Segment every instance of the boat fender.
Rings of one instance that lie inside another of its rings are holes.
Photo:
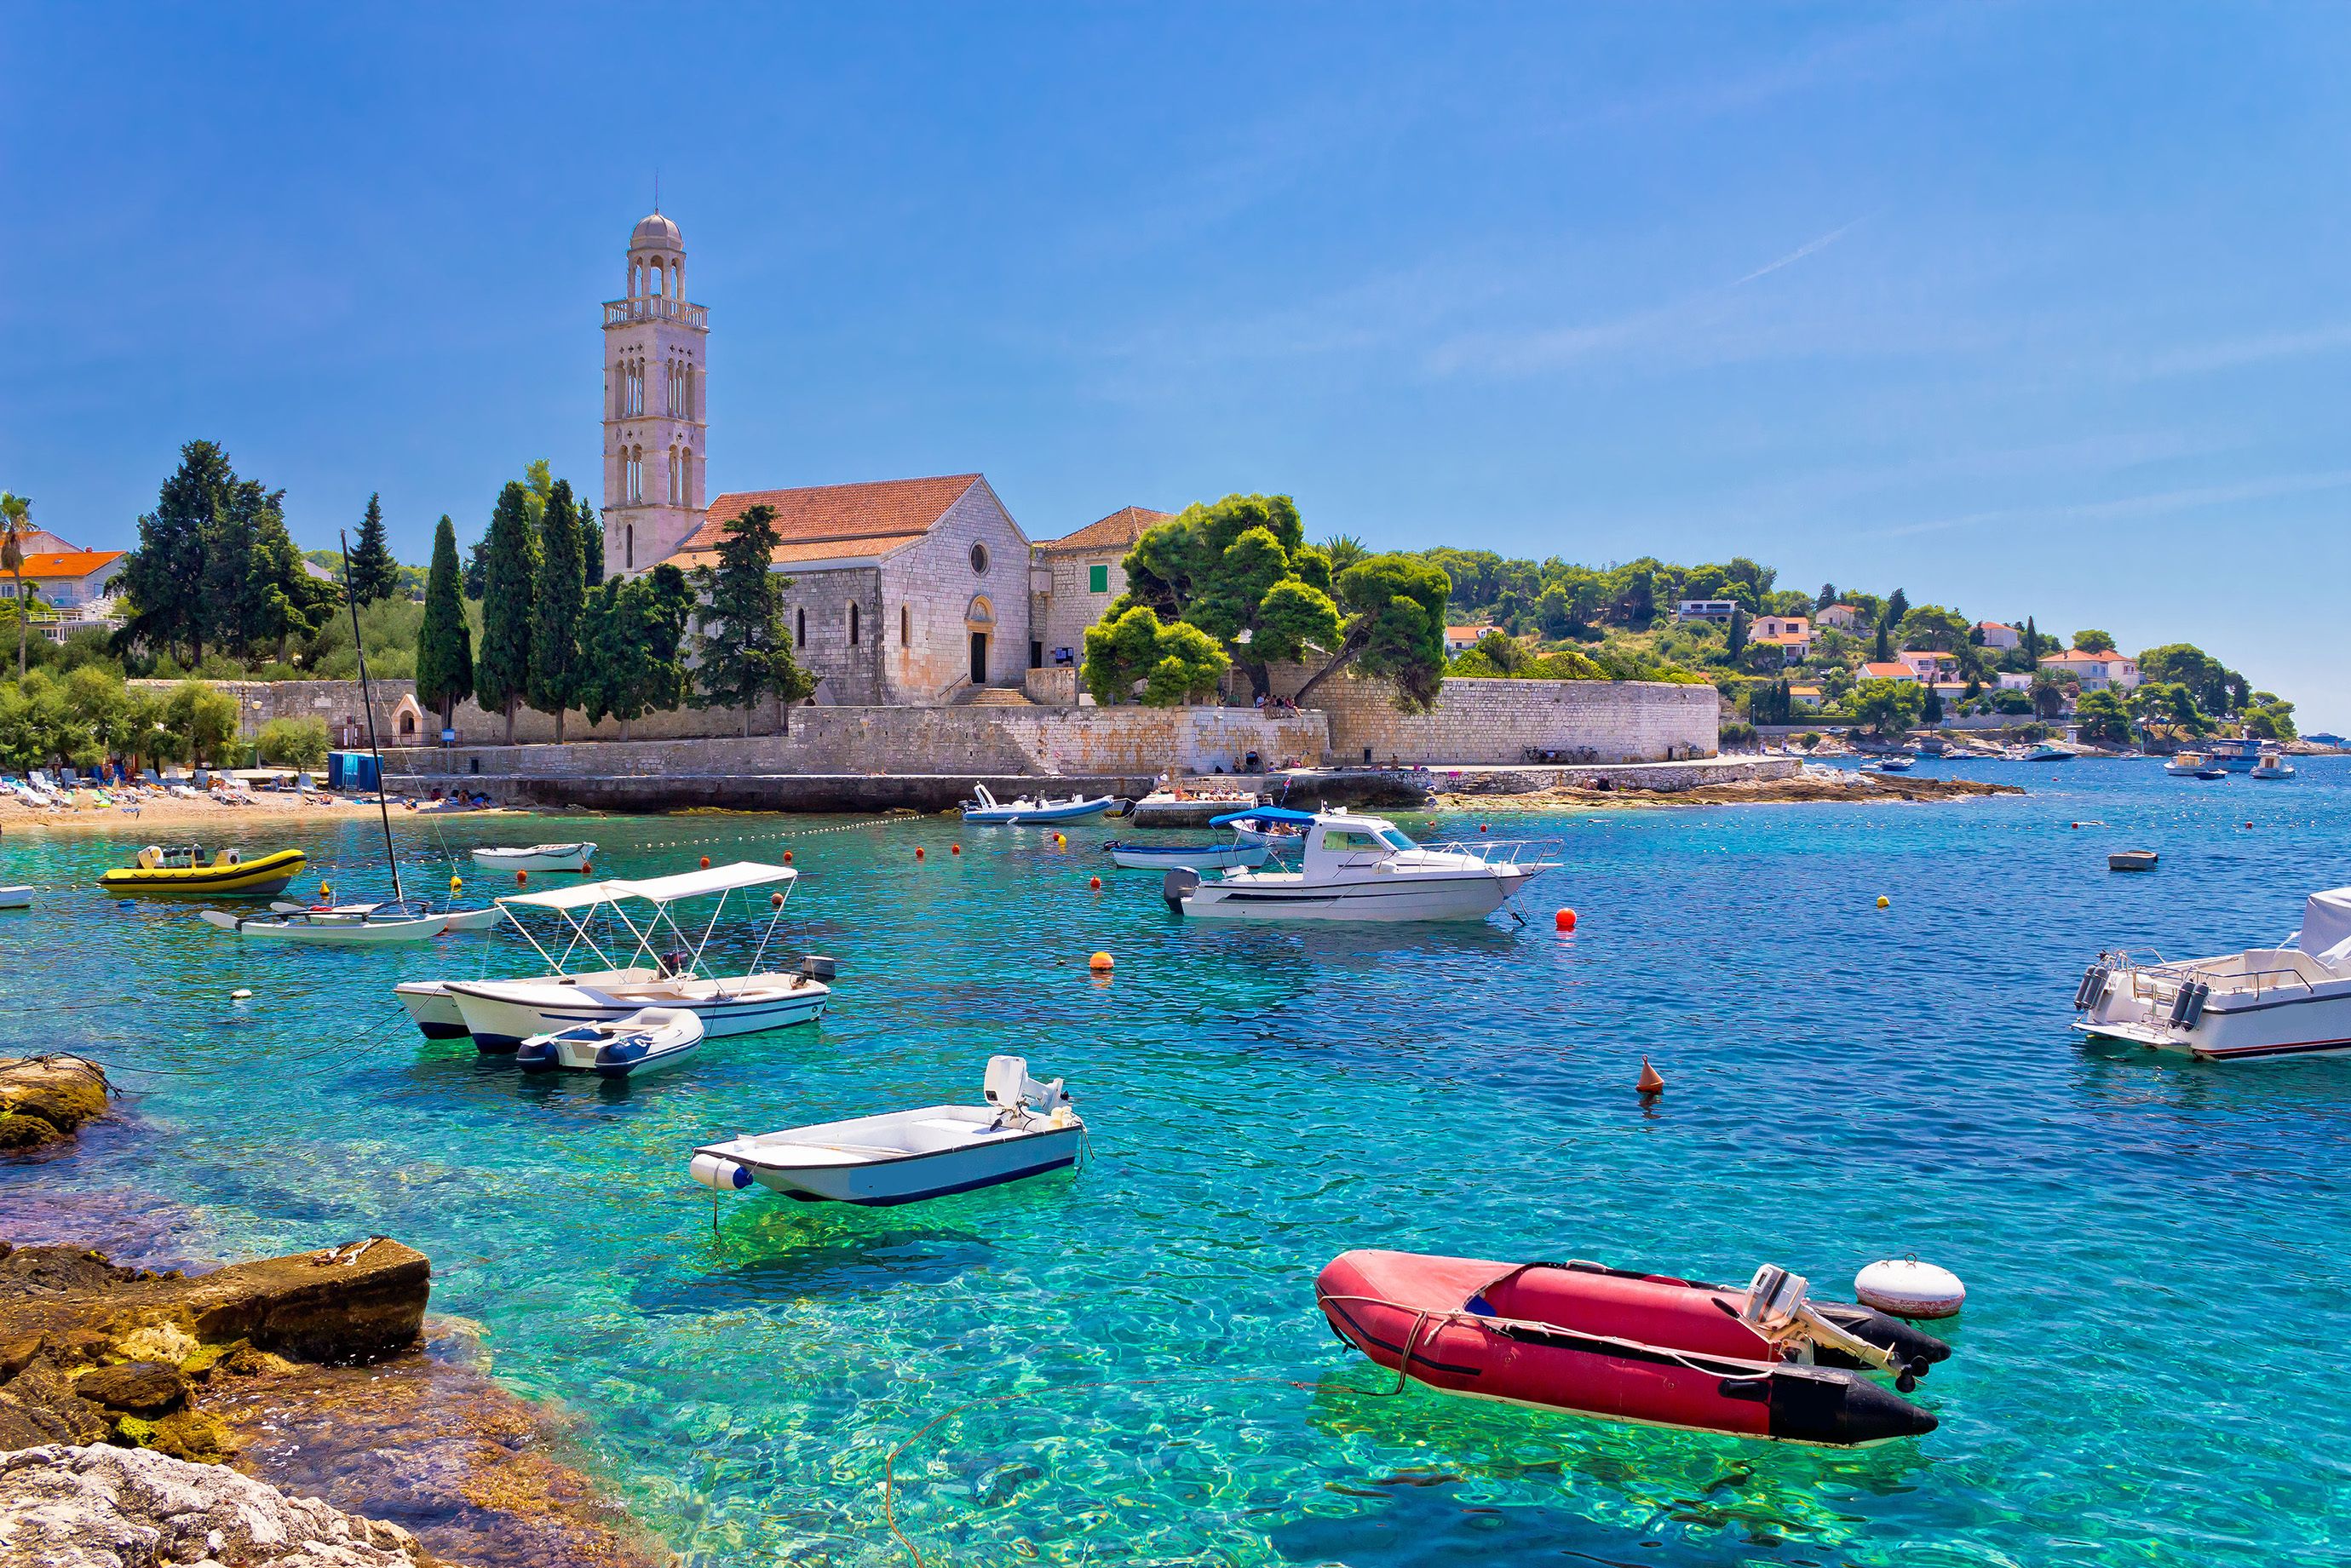
[[[2109,970],[2103,965],[2092,965],[2086,970],[2077,988],[2074,1002],[2075,1010],[2082,1011],[2095,1007],[2104,996],[2109,977]]]
[[[1198,872],[1190,868],[1177,867],[1167,871],[1163,877],[1163,897],[1170,909],[1181,914],[1184,902],[1199,884],[1201,880]]]
[[[692,1179],[716,1191],[738,1191],[749,1186],[752,1178],[747,1169],[738,1163],[708,1154],[697,1154],[690,1162],[688,1174]]]
[[[1934,1319],[1957,1315],[1965,1301],[1966,1291],[1959,1278],[1949,1271],[1907,1256],[1901,1259],[1877,1260],[1863,1268],[1855,1278],[1855,1294],[1860,1302],[1901,1319]]]
[[[557,1048],[551,1039],[530,1039],[517,1047],[514,1056],[516,1066],[524,1072],[535,1072],[551,1071],[559,1065]]]
[[[2179,1020],[2185,1028],[2193,1030],[2199,1022],[2210,989],[2209,983],[2199,980],[2187,988],[2183,1014]]]

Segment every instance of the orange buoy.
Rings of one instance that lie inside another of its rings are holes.
[[[1097,973],[1111,971],[1113,967],[1114,961],[1111,954],[1105,951],[1096,951],[1089,959],[1089,969]]]
[[[1555,917],[1555,925],[1558,930],[1563,932],[1571,932],[1575,929],[1577,923],[1577,913],[1572,908],[1562,908],[1557,911]]]
[[[914,858],[919,861],[925,859],[925,850],[922,847],[918,846],[914,852]]]
[[[960,852],[960,843],[951,843],[950,850],[951,855],[959,856]]]
[[[786,864],[791,863],[793,860],[793,852],[787,850],[784,853],[782,858]]]
[[[1637,1092],[1644,1096],[1653,1095],[1662,1092],[1665,1087],[1665,1082],[1645,1056],[1642,1061],[1642,1068],[1636,1085]]]
[[[784,896],[780,892],[771,893],[770,898],[771,907],[780,909],[783,905],[785,901]]]
[[[527,871],[517,870],[516,873],[516,880],[518,886],[527,883],[528,876]]]
[[[1098,874],[1090,878],[1090,889],[1099,892],[1102,885],[1102,880]]]
[[[706,854],[700,858],[700,865],[701,869],[708,869],[710,865],[710,859]]]
[[[594,871],[592,863],[584,863],[580,869],[583,875],[592,875]]]
[[[319,887],[319,896],[323,900],[329,898],[331,894],[331,888],[329,883],[322,881]]]

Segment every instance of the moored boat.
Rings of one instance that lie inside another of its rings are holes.
[[[2170,962],[2115,952],[2101,953],[2076,987],[2074,1030],[2095,1039],[2137,1044],[2210,1061],[2248,1060],[2351,1051],[2351,886],[2313,894],[2306,899],[2301,927],[2282,945],[2211,957]]]
[[[1551,1408],[1614,1420],[1805,1444],[1865,1446],[1934,1430],[1937,1418],[1900,1396],[1949,1351],[1943,1342],[1865,1306],[1810,1301],[1804,1280],[1766,1265],[1744,1291],[1583,1262],[1512,1264],[1483,1260],[1368,1250],[1344,1253],[1321,1270],[1315,1298],[1336,1334],[1377,1364],[1440,1391]],[[1870,1380],[1870,1371],[1895,1374],[1896,1391]]]
[[[1102,846],[1118,866],[1126,869],[1164,870],[1173,867],[1186,867],[1196,870],[1262,866],[1273,852],[1269,845],[1245,843],[1161,846],[1113,841]]]
[[[987,1062],[982,1106],[941,1105],[809,1125],[765,1134],[742,1136],[697,1148],[688,1166],[690,1177],[718,1191],[739,1191],[755,1184],[803,1201],[835,1201],[884,1207],[987,1187],[1073,1166],[1085,1131],[1059,1078],[1042,1084],[1028,1076],[1025,1058],[996,1056]]]
[[[257,940],[278,940],[324,946],[381,946],[429,940],[443,934],[448,927],[447,915],[402,914],[385,910],[355,916],[331,913],[315,915],[305,913],[249,915],[207,908],[199,914],[205,922],[238,936]]]
[[[2275,749],[2266,749],[2262,752],[2250,776],[2257,779],[2288,779],[2296,776],[2296,769],[2286,758],[2283,752]]]
[[[1312,813],[1259,807],[1254,818],[1301,824],[1306,832],[1298,872],[1229,870],[1220,878],[1206,879],[1188,868],[1170,869],[1164,877],[1163,895],[1172,909],[1189,918],[1280,921],[1403,921],[1484,919],[1533,877],[1556,868],[1531,841],[1486,840],[1432,847],[1420,846],[1387,820],[1340,810]]]
[[[306,854],[300,850],[281,850],[246,859],[237,849],[220,850],[206,861],[200,847],[193,844],[167,847],[150,844],[140,851],[133,867],[110,869],[99,878],[101,889],[115,896],[220,897],[265,897],[282,892],[305,864]]]
[[[491,870],[508,872],[559,872],[586,873],[590,871],[598,845],[591,841],[508,847],[477,847],[470,852],[475,862]]]
[[[516,1049],[516,1065],[527,1073],[562,1069],[592,1072],[605,1078],[643,1077],[677,1064],[695,1053],[706,1034],[703,1022],[694,1012],[677,1009],[645,1008],[623,1019],[590,1022],[527,1039]]]
[[[2210,758],[2204,753],[2194,751],[2182,751],[2177,753],[2166,762],[2164,770],[2168,776],[2200,777],[2211,765]]]
[[[962,804],[962,818],[967,822],[1004,825],[1071,821],[1102,813],[1119,802],[1115,797],[1086,798],[1073,795],[1057,800],[1047,796],[1023,797],[1009,802],[998,802],[984,783],[974,783],[975,800]]]
[[[0,910],[29,909],[32,905],[35,891],[33,886],[22,884],[0,885]]]
[[[399,983],[393,989],[396,1001],[406,1010],[423,1038],[434,1040],[466,1038],[469,1032],[455,997],[450,994],[444,980],[417,980]],[[647,983],[658,978],[659,971],[650,967],[635,967],[547,977],[540,983],[593,987]]]

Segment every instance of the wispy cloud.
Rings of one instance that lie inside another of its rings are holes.
[[[2149,369],[2156,375],[2191,374],[2294,358],[2351,351],[2351,324],[2335,324],[2294,330],[2256,334],[2191,347],[2156,358]]]
[[[2274,476],[2224,485],[2180,487],[2100,500],[2055,505],[1991,509],[1872,529],[1878,536],[1902,537],[1990,524],[2067,523],[2110,521],[2351,488],[2351,468]]]
[[[1826,248],[1865,220],[1857,218],[1838,226],[1778,258],[1736,279],[1729,287],[1736,288],[1774,273]]]

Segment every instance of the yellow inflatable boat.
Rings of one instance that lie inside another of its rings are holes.
[[[283,891],[304,866],[306,856],[300,850],[281,850],[246,860],[233,849],[218,851],[206,862],[200,848],[193,845],[166,848],[150,844],[140,852],[135,866],[107,871],[99,879],[102,889],[119,896],[192,896],[208,898],[270,895]]]

